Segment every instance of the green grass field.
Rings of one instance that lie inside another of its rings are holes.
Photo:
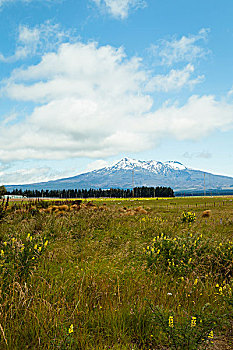
[[[86,201],[79,207],[71,207],[70,202],[61,210],[55,207],[49,211],[42,210],[37,204],[27,208],[24,203],[15,208],[11,202],[10,210],[3,211],[0,223],[0,269],[1,283],[0,306],[0,349],[91,349],[95,350],[114,349],[182,349],[233,349],[233,197],[193,197],[189,198],[110,200],[93,200],[93,205],[85,205]],[[211,210],[204,218],[202,214],[206,210]]]

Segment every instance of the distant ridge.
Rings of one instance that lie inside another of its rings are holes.
[[[91,188],[96,189],[101,188],[105,189],[112,188],[121,188],[123,189],[132,188],[132,172],[134,171],[134,187],[149,186],[155,187],[160,186],[170,187],[175,191],[180,191],[184,190],[193,191],[203,191],[204,185],[204,173],[205,175],[205,190],[233,190],[233,177],[216,175],[198,170],[194,170],[189,168],[177,161],[172,161],[162,162],[153,160],[149,161],[145,161],[128,158],[123,158],[111,166],[85,173],[76,176],[45,182],[21,185],[9,185],[5,186],[9,192],[14,189],[46,190],[79,189],[87,189]]]

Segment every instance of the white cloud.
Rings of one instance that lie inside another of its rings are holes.
[[[36,55],[40,55],[48,51],[52,51],[58,48],[61,43],[68,40],[71,40],[72,34],[68,31],[61,31],[59,25],[53,24],[48,21],[48,22],[32,28],[23,25],[19,26],[17,44],[15,51],[13,55],[7,57],[0,53],[0,61],[8,63],[13,62],[24,59],[28,57]]]
[[[226,130],[233,127],[233,104],[222,100],[218,101],[214,96],[191,96],[186,103],[167,104],[154,111],[152,98],[147,88],[150,84],[155,88],[155,78],[143,68],[141,60],[136,57],[128,59],[122,48],[117,49],[110,46],[99,46],[95,43],[78,43],[70,44],[66,43],[59,46],[58,52],[44,54],[40,63],[13,71],[11,76],[4,84],[1,92],[10,98],[20,101],[36,102],[35,110],[24,119],[6,125],[3,121],[0,125],[0,160],[4,161],[34,159],[65,159],[73,157],[86,157],[100,159],[120,153],[135,152],[153,148],[163,137],[176,138],[180,140],[189,139],[196,140],[215,130]],[[164,90],[176,85],[181,86],[182,84],[167,78],[163,86]],[[186,66],[187,77],[180,81],[187,83],[193,70],[192,66]]]
[[[98,7],[103,9],[103,8],[110,14],[114,17],[117,18],[124,19],[128,17],[129,13],[130,10],[139,8],[147,6],[146,5],[146,1],[144,0],[93,0]]]
[[[150,126],[150,131],[155,133],[159,132],[161,136],[169,135],[174,137],[179,140],[197,140],[216,130],[224,131],[233,128],[233,104],[227,103],[224,101],[217,101],[215,97],[210,95],[198,96],[193,94],[184,105],[180,106],[174,104],[170,106],[166,105],[149,115],[145,124],[148,129]]]
[[[105,160],[101,159],[98,159],[88,164],[86,168],[85,172],[89,172],[95,170],[102,169],[102,168],[110,166],[111,163]]]
[[[151,45],[149,50],[154,56],[159,58],[162,64],[169,65],[180,62],[192,62],[198,58],[202,58],[208,55],[210,51],[202,47],[201,44],[206,41],[209,31],[208,29],[201,29],[198,34],[194,35],[182,36],[180,40],[175,38],[169,41],[167,40],[160,40],[159,45]]]
[[[71,176],[71,172],[67,170],[61,171],[55,171],[49,167],[45,166],[46,167],[39,167],[21,168],[17,170],[10,169],[10,166],[0,166],[0,184],[9,185],[14,184],[12,185],[23,184],[34,183],[47,181],[68,176]]]
[[[193,79],[191,79],[191,77],[194,72],[194,66],[190,64],[188,64],[184,69],[178,70],[173,69],[166,75],[158,75],[152,78],[149,82],[147,86],[147,90],[152,92],[153,91],[159,91],[168,92],[174,90],[176,91],[180,89],[185,86],[193,87],[195,85],[199,83],[203,80],[204,76],[199,76]]]

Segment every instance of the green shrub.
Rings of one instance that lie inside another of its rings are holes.
[[[183,212],[181,217],[181,221],[184,223],[187,223],[185,222],[190,223],[195,222],[196,218],[195,213],[191,212]]]
[[[188,350],[207,349],[210,343],[213,343],[214,334],[214,330],[221,324],[221,318],[215,315],[214,310],[209,310],[209,304],[207,304],[202,308],[201,312],[193,312],[192,317],[184,313],[177,315],[171,311],[169,312],[158,306],[155,307],[150,304],[150,306],[152,313],[152,317],[155,323],[167,337],[167,341],[170,349],[183,350]]]
[[[25,238],[21,239],[13,237],[9,240],[1,243],[0,250],[0,275],[2,278],[3,285],[10,283],[15,280],[26,281],[31,273],[35,268],[38,263],[40,257],[46,249],[48,242],[45,238],[43,239],[36,237],[34,237],[29,234]]]
[[[156,266],[164,268],[169,271],[182,276],[188,272],[193,271],[196,265],[196,261],[201,255],[203,255],[208,248],[204,242],[203,243],[202,235],[196,235],[194,236],[191,234],[185,237],[180,237],[170,238],[162,234],[154,237],[152,244],[145,249],[147,256],[148,267]]]
[[[147,246],[145,250],[148,267],[159,268],[165,269],[167,271],[175,274],[179,276],[183,276],[188,273],[194,271],[199,275],[208,273],[215,274],[217,278],[223,279],[233,277],[233,242],[229,241],[222,243],[210,240],[204,240],[202,235],[194,234],[196,235],[190,234],[184,237],[169,238],[162,233],[154,238],[152,244]]]

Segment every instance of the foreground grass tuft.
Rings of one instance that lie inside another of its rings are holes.
[[[220,205],[222,199],[175,199],[168,205],[166,200],[120,200],[96,201],[92,204],[84,203],[80,205],[65,203],[62,209],[49,203],[28,205],[23,207],[11,205],[0,222],[0,335],[0,349],[7,349],[135,349],[162,349],[232,349],[233,291],[233,245],[232,241],[233,215],[231,199],[224,198],[224,205]],[[203,217],[203,207],[207,209],[211,206],[211,216]]]

